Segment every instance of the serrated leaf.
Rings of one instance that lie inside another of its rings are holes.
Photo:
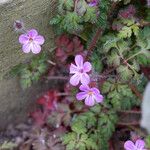
[[[79,24],[81,23],[81,17],[77,15],[77,13],[76,12],[72,13],[73,12],[67,12],[67,13],[64,17],[63,22],[62,20],[62,25],[65,30],[69,32],[78,31],[82,30],[83,29],[83,25]]]
[[[85,13],[84,17],[84,21],[87,22],[96,23],[97,19],[96,13],[96,9],[93,7],[87,7],[86,13]]]
[[[116,36],[112,34],[107,34],[109,35],[105,35],[102,39],[102,41],[106,42],[103,44],[103,46],[104,52],[108,52],[111,48],[115,48],[116,46],[117,41],[119,41],[119,40]]]
[[[133,73],[128,67],[129,66],[124,66],[122,65],[117,68],[117,72],[118,72],[120,76],[123,81],[127,81],[128,80],[132,77]]]
[[[73,122],[72,126],[72,130],[77,133],[79,134],[84,133],[87,131],[87,130],[84,123],[81,121],[77,121],[79,122]]]
[[[56,15],[55,17],[50,20],[50,24],[52,25],[56,25],[60,23],[62,21],[62,17],[60,15]]]
[[[67,144],[71,141],[74,141],[76,138],[76,133],[72,132],[68,133],[63,136],[63,144]]]
[[[74,150],[76,146],[76,145],[75,141],[70,141],[68,145],[67,143],[66,150]]]
[[[120,65],[120,57],[117,53],[112,50],[111,55],[108,56],[107,61],[108,65],[120,66],[118,65]]]
[[[102,91],[103,93],[107,93],[115,88],[114,86],[115,85],[109,82],[105,82],[102,87]]]
[[[121,30],[118,35],[119,38],[126,38],[129,37],[127,38],[131,37],[132,33],[132,29],[129,27],[128,26],[124,26]]]

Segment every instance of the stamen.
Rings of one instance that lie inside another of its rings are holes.
[[[93,92],[91,91],[88,92],[89,95],[93,95]]]

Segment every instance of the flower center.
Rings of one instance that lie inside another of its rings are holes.
[[[80,69],[79,72],[82,73],[85,71],[82,69]]]
[[[34,41],[33,40],[30,36],[29,41],[30,42]]]
[[[94,92],[90,91],[89,90],[88,95],[92,96],[90,95],[93,95],[93,93]]]

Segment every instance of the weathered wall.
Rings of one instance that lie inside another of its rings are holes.
[[[27,29],[29,29],[34,28],[38,30],[40,34],[44,35],[46,39],[46,42],[43,50],[46,49],[50,49],[54,43],[50,40],[53,39],[53,34],[51,29],[49,23],[50,18],[55,11],[56,3],[52,0],[13,0],[13,1],[7,4],[0,5],[0,76],[4,75],[11,67],[28,58],[33,54],[23,54],[21,50],[21,47],[18,42],[18,36],[19,36],[13,29],[13,24],[15,20],[23,20]]]
[[[45,89],[49,87],[41,86],[32,87],[25,91],[21,90],[17,79],[3,79],[4,75],[14,66],[31,58],[33,54],[25,54],[21,51],[21,47],[18,42],[18,38],[19,34],[16,33],[13,29],[13,24],[15,20],[23,20],[27,29],[34,28],[38,30],[40,34],[45,36],[46,41],[43,46],[42,50],[50,50],[54,45],[54,35],[50,26],[49,23],[50,18],[55,14],[56,8],[56,0],[2,0],[2,3],[0,3],[0,128],[4,127],[5,125],[14,120],[19,120],[24,118],[26,110],[29,104],[32,104],[35,99],[35,95],[42,89],[40,88]]]

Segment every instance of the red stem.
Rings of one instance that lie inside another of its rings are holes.
[[[144,99],[143,98],[141,94],[133,84],[129,84],[130,89],[134,92],[137,97],[139,97],[140,100]]]
[[[95,47],[97,42],[101,35],[102,30],[103,29],[99,28],[98,29],[96,32],[95,36],[94,36],[90,45],[88,49],[88,51],[92,51]]]

